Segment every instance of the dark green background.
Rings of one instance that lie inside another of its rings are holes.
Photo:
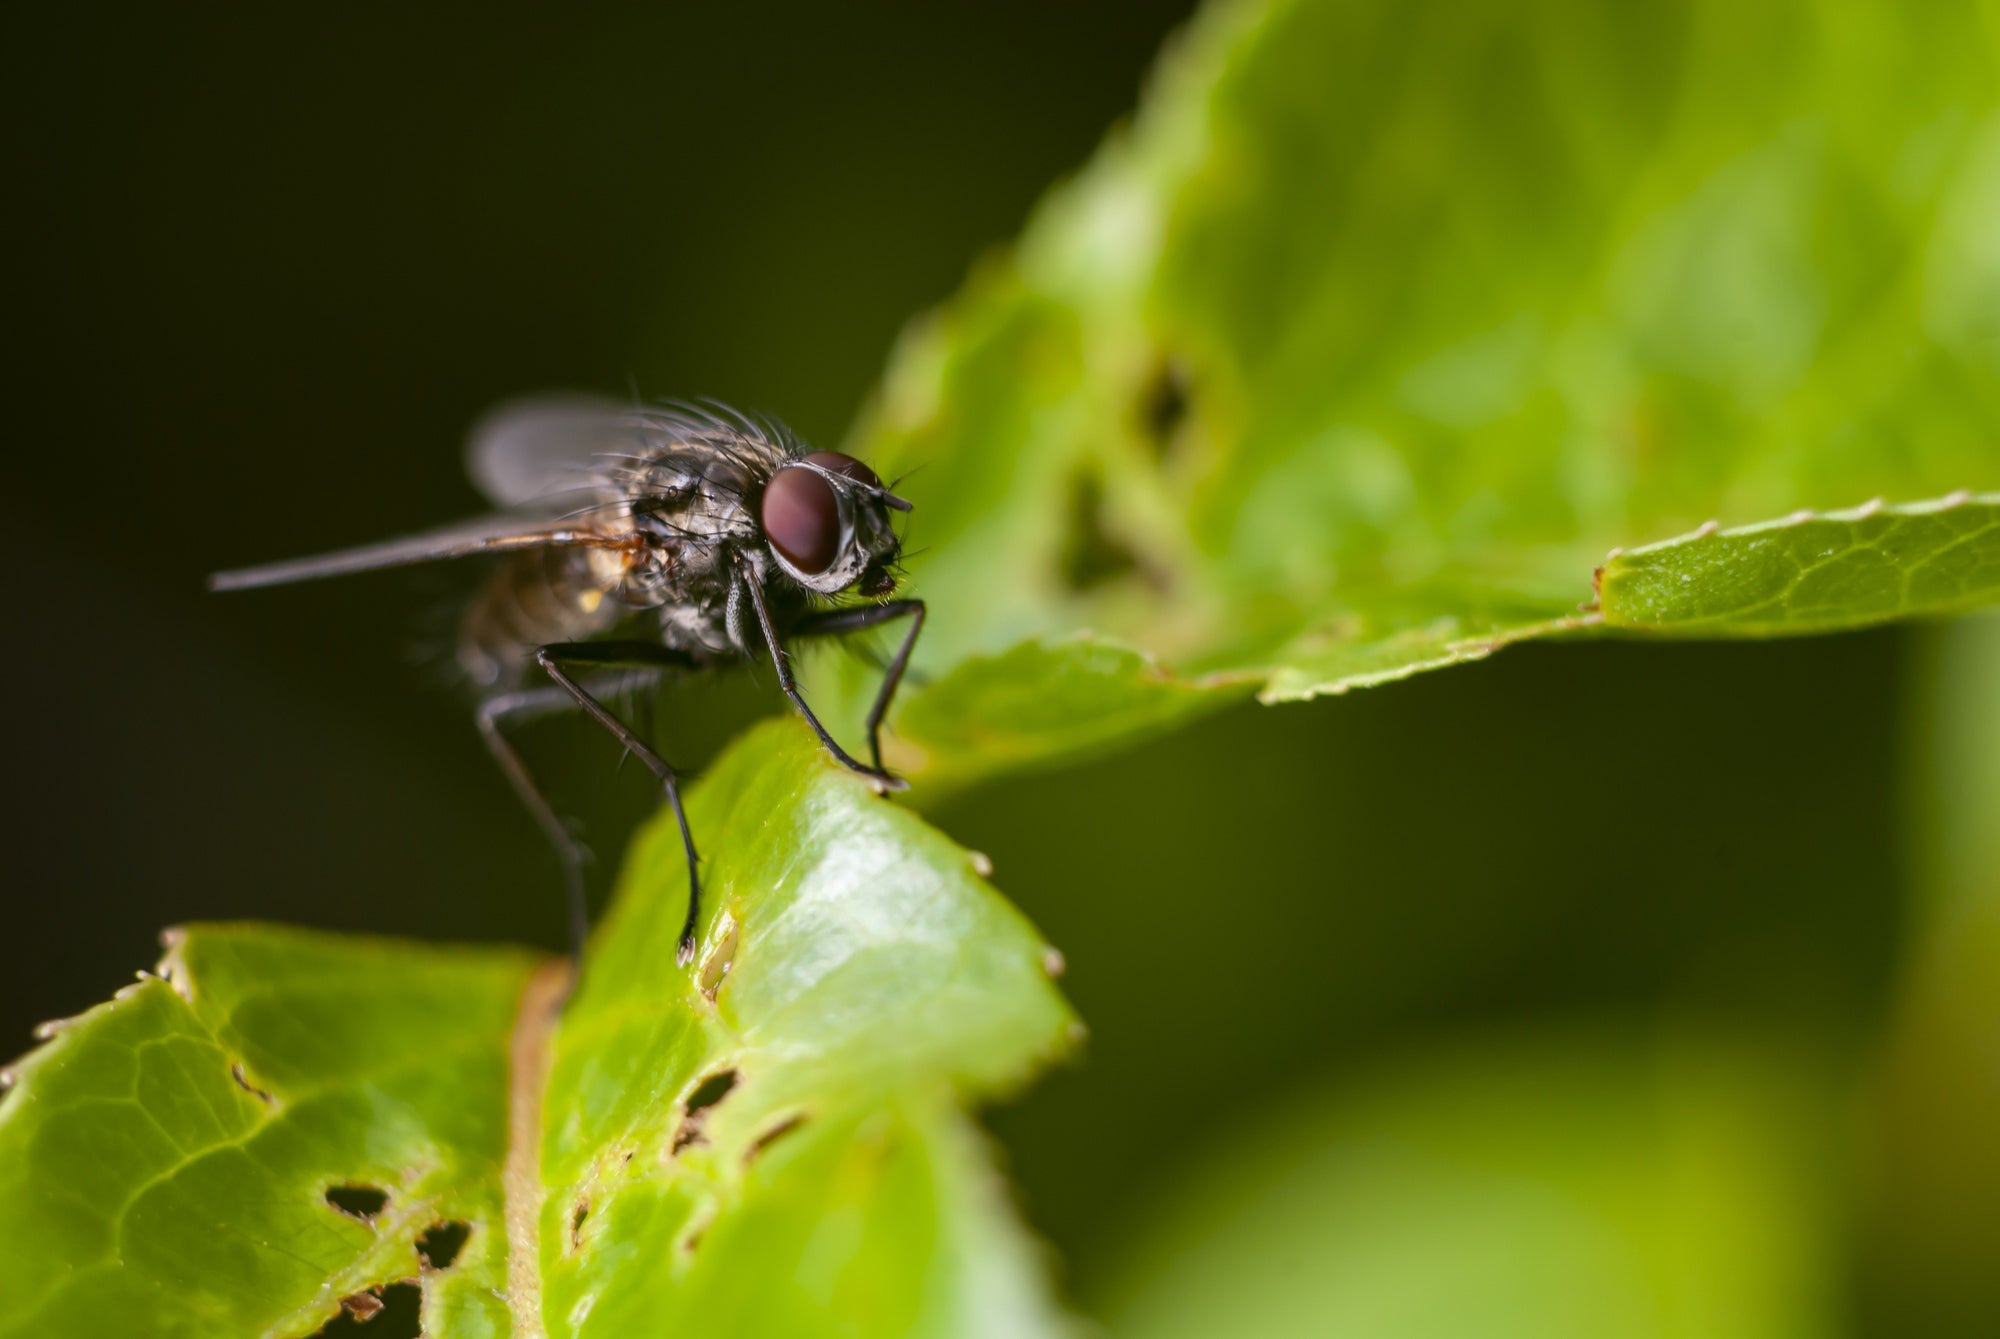
[[[457,460],[464,425],[497,398],[556,386],[718,396],[778,413],[818,441],[842,435],[906,317],[940,300],[1134,101],[1144,69],[1185,5],[721,6],[584,15],[51,8],[6,19],[12,433],[0,517],[14,631],[7,660],[9,969],[0,979],[0,1050],[26,1048],[31,1023],[102,999],[152,957],[160,925],[236,915],[427,936],[560,942],[553,864],[485,758],[441,658],[463,572],[399,574],[227,599],[202,593],[205,571],[398,533],[475,509]],[[1699,1011],[1729,1025],[1865,1031],[1882,1006],[1904,916],[1899,792],[1906,633],[1777,645],[1539,647],[1407,684],[1282,710],[1243,709],[1135,754],[954,799],[936,814],[1070,957],[1069,989],[1094,1031],[1088,1061],[997,1116],[1032,1220],[1064,1249],[1073,1287],[1088,1294],[1135,1206],[1221,1118],[1433,1033],[1518,1021]],[[538,742],[570,805],[591,812],[607,864],[648,790],[593,734],[552,729]],[[769,685],[695,686],[674,695],[658,727],[671,755],[700,755]]]

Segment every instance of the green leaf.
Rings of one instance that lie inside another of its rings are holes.
[[[711,880],[701,955],[686,969],[673,960],[687,890],[678,836],[669,819],[641,838],[576,995],[559,1015],[564,970],[510,949],[444,949],[248,926],[203,926],[175,936],[162,969],[108,1004],[49,1030],[49,1043],[16,1065],[0,1113],[0,1336],[310,1334],[351,1298],[408,1278],[421,1284],[427,1335],[643,1334],[694,1325],[730,1334],[1018,1335],[1055,1329],[1034,1250],[1024,1242],[963,1103],[1018,1086],[1073,1043],[1077,1025],[1050,980],[1061,962],[974,869],[977,859],[827,761],[800,724],[771,722],[737,744],[688,798]],[[453,1223],[469,1230],[449,1267],[425,1268],[417,1251],[427,1232]]]
[[[1937,503],[1891,508],[1876,505],[1825,514],[1804,512],[1784,520],[1731,530],[1715,530],[1613,556],[1599,574],[1600,609],[1606,625],[1699,633],[1778,634],[1798,629],[1817,630],[1882,622],[1915,613],[1939,614],[1973,609],[2000,598],[2000,493],[1974,498],[1960,494]]]
[[[1255,687],[1267,701],[1338,692],[1480,657],[1517,639],[1585,633],[1797,634],[1968,608],[1995,599],[1992,499],[2000,471],[2000,59],[1980,5],[1644,0],[1477,1],[1272,0],[1212,6],[1169,51],[1135,120],[1037,211],[1014,251],[983,266],[958,298],[908,333],[851,445],[914,499],[915,577],[932,611],[898,733],[901,764],[950,782],[1135,737]],[[1895,504],[1770,531],[1802,508],[1848,508],[1873,497]],[[870,676],[848,668],[841,691],[858,700]],[[1711,521],[1737,528],[1662,545]],[[1600,621],[1591,573],[1608,563]]]
[[[516,951],[443,949],[253,926],[212,925],[173,935],[160,971],[83,1016],[44,1029],[49,1043],[17,1064],[0,1115],[0,1336],[311,1334],[345,1298],[405,1278],[421,1279],[428,1314],[450,1318],[435,1334],[505,1334],[505,1249],[499,1171],[505,1148],[507,1038],[531,958]],[[429,1230],[455,1222],[472,1228],[449,1270],[423,1270],[416,1243]],[[387,1196],[366,1221],[328,1202],[334,1186]]]
[[[699,1326],[734,1333],[1004,1334],[1039,1306],[1010,1267],[1022,1248],[1005,1241],[997,1198],[953,1099],[1013,1089],[1070,1044],[1074,1021],[1050,981],[1060,961],[974,869],[971,855],[826,761],[809,734],[791,721],[766,724],[731,751],[694,792],[687,809],[706,856],[707,931],[691,968],[673,966],[686,889],[679,833],[666,814],[636,844],[616,909],[598,933],[588,973],[555,1038],[542,1144],[541,1275],[550,1335],[616,1335]]]

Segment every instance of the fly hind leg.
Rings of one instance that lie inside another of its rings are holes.
[[[572,955],[579,958],[589,929],[584,873],[588,852],[567,823],[557,814],[527,768],[526,763],[501,726],[504,721],[529,720],[575,706],[572,697],[560,687],[550,686],[499,693],[480,701],[475,719],[486,745],[520,799],[555,848],[561,865]]]

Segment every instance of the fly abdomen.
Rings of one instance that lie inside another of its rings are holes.
[[[585,640],[608,631],[627,611],[607,588],[589,550],[553,548],[519,554],[509,559],[492,577],[467,610],[460,630],[459,661],[476,686],[490,687],[517,682],[532,662],[536,649],[547,644]]]

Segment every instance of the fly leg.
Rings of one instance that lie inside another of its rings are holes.
[[[519,797],[555,848],[562,868],[572,956],[580,959],[589,927],[584,881],[584,868],[587,852],[568,825],[559,817],[534,780],[520,754],[501,728],[503,720],[531,719],[574,706],[574,699],[562,688],[552,685],[497,694],[480,701],[475,718],[487,747]]]
[[[914,645],[925,620],[925,604],[918,599],[900,599],[869,606],[828,611],[806,617],[795,626],[794,632],[801,636],[833,635],[875,627],[907,615],[911,621],[897,652],[887,667],[867,720],[869,743],[875,771],[884,775],[879,736],[883,720],[903,677]]]
[[[676,953],[676,963],[685,967],[693,958],[700,903],[698,857],[680,794],[678,775],[641,737],[607,708],[593,693],[562,667],[564,663],[601,666],[638,665],[666,668],[688,668],[691,660],[666,648],[652,643],[560,643],[543,646],[536,651],[536,661],[562,692],[611,734],[631,756],[636,757],[662,785],[677,822],[685,849],[689,882],[688,907]]]
[[[870,767],[853,758],[839,746],[808,706],[797,687],[790,669],[788,654],[780,643],[768,612],[762,591],[753,577],[746,573],[740,579],[740,587],[748,594],[770,654],[781,689],[832,756],[846,768],[868,777],[883,790],[904,790],[908,783],[876,766]],[[900,667],[892,667],[892,681],[900,678]]]

